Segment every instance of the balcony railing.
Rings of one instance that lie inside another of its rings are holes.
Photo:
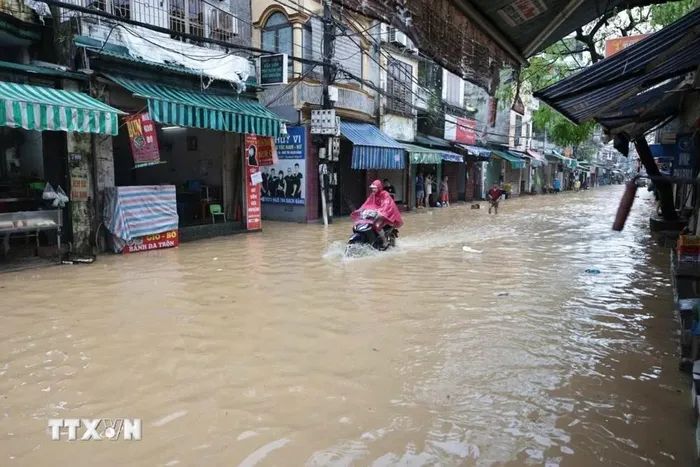
[[[87,8],[104,12],[119,18],[127,19],[164,28],[171,31],[171,37],[178,39],[183,39],[183,34],[226,42],[230,42],[239,32],[239,26],[237,18],[227,11],[229,3],[225,1],[219,2],[220,7],[215,7],[200,0],[64,0],[64,2]],[[99,21],[106,19],[98,16],[63,8],[61,12],[61,19],[65,20],[76,17],[92,17]],[[196,39],[185,39],[197,43]]]

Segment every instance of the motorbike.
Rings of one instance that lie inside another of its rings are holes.
[[[386,222],[386,220],[375,211],[371,210],[363,210],[355,220],[353,227],[353,233],[348,242],[346,253],[354,246],[367,245],[379,251],[383,251],[396,245],[396,240],[399,234],[398,230]],[[385,246],[379,234],[381,228],[384,232],[387,241]]]

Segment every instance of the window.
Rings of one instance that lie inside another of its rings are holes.
[[[114,12],[113,14],[119,18],[130,19],[130,0],[112,0]]]
[[[520,146],[521,142],[522,132],[523,128],[522,127],[522,116],[520,115],[516,115],[515,118],[515,127],[514,146],[516,147]]]
[[[87,7],[107,12],[112,14],[120,18],[130,19],[130,0],[94,0],[87,2]]]
[[[412,82],[413,67],[409,64],[390,58],[387,69],[387,102],[386,111],[409,116],[413,116],[413,101]]]
[[[286,17],[283,13],[275,12],[268,18],[262,31],[262,49],[272,51],[279,53],[285,53],[291,58],[293,55],[293,34],[291,25]],[[289,63],[289,72],[290,78],[293,74],[293,62],[290,58]]]
[[[209,21],[210,35],[212,39],[228,42],[232,40],[237,30],[237,24],[235,23],[235,19],[231,14],[221,10],[215,9],[210,10]]]
[[[178,38],[180,34],[184,33],[202,37],[204,36],[204,15],[203,0],[170,0],[170,21],[171,37]]]
[[[313,30],[312,25],[310,20],[304,25],[303,32],[303,58],[312,60],[316,58],[314,55],[313,42]],[[313,65],[305,63],[303,65],[303,72],[306,73],[313,68]]]
[[[462,108],[464,103],[464,82],[462,78],[448,71],[443,69],[443,98],[447,103]]]

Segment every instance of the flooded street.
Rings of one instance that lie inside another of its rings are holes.
[[[176,249],[122,256],[102,255],[94,265],[53,267],[0,275],[0,465],[260,466],[431,465],[692,466],[692,428],[688,380],[677,369],[675,324],[668,268],[669,252],[653,243],[648,231],[651,194],[642,189],[624,233],[614,233],[610,228],[623,187],[613,186],[585,192],[507,200],[498,216],[464,205],[407,215],[397,249],[385,254],[348,260],[341,256],[351,225],[341,220],[326,231],[320,226],[264,222],[265,232],[190,243]],[[140,417],[143,424],[142,441],[51,441],[48,418]]]

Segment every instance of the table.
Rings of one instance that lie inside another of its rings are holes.
[[[3,238],[3,254],[7,255],[9,248],[9,239],[12,234],[23,234],[34,235],[36,239],[36,246],[39,247],[39,232],[57,230],[57,250],[60,256],[61,247],[62,209],[55,209],[53,210],[29,211],[23,211],[8,213],[0,213],[0,234]]]

